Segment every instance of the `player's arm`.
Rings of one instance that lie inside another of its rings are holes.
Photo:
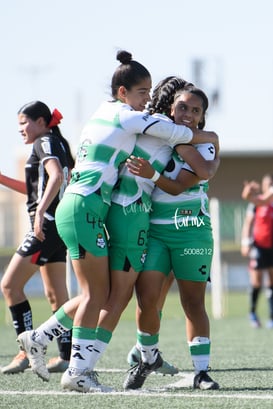
[[[131,132],[137,133],[141,133],[160,138],[166,140],[170,145],[174,146],[180,143],[192,144],[213,143],[218,153],[219,148],[219,140],[218,136],[215,132],[196,129],[191,129],[181,124],[175,124],[167,119],[163,119],[146,113],[125,109],[120,112],[119,118],[123,127]]]
[[[241,243],[241,252],[242,256],[248,256],[251,245],[253,243],[252,232],[254,220],[255,216],[254,207],[248,207],[246,213],[244,221],[242,228]]]
[[[44,214],[58,193],[64,179],[63,171],[60,164],[58,160],[54,158],[51,158],[46,161],[44,165],[49,177],[47,183],[46,187],[40,202],[39,203],[36,210],[34,225],[34,230],[35,236],[41,241],[45,240],[45,235],[42,228],[43,226]]]
[[[131,173],[137,176],[144,177],[150,179],[161,189],[170,194],[177,195],[181,193],[190,187],[196,184],[200,180],[197,176],[190,172],[182,169],[179,174],[175,180],[170,179],[161,174],[157,171],[155,171],[151,164],[146,160],[142,158],[137,158],[132,156],[127,160],[126,165]]]
[[[219,165],[219,161],[217,159],[211,167],[206,165],[204,162],[213,162],[215,158],[215,148],[213,144],[209,143],[210,144],[200,144],[197,148],[190,145],[181,145],[176,147],[177,152],[183,156],[184,166],[182,161],[181,164],[181,169],[175,180],[171,179],[159,174],[159,172],[155,171],[149,162],[142,158],[131,156],[127,161],[127,166],[131,173],[135,174],[135,175],[151,179],[158,187],[170,194],[177,195],[181,193],[190,187],[196,184],[203,179],[207,180],[210,177],[214,175]],[[200,161],[202,165],[198,165]]]
[[[257,206],[267,205],[268,204],[272,203],[273,199],[273,186],[270,190],[265,193],[259,195],[255,197],[250,198],[249,200],[254,204]]]
[[[205,147],[209,152],[210,160],[204,158],[194,146],[190,145],[179,145],[175,148],[177,152],[183,159],[188,165],[187,169],[190,171],[192,170],[200,180],[208,180],[212,178],[216,173],[220,163],[219,157],[215,157],[215,148],[213,144]]]
[[[0,172],[0,184],[20,193],[25,194],[27,193],[26,185],[25,181],[18,180],[4,175]]]
[[[260,185],[257,182],[254,181],[250,182],[246,182],[242,192],[242,198],[256,205],[256,206],[260,206],[264,205],[269,204],[273,201],[273,186],[272,186],[264,193],[258,193]]]
[[[191,141],[189,142],[192,144],[212,143],[215,147],[216,153],[217,155],[219,151],[219,138],[217,134],[215,132],[202,130],[197,129],[193,129],[192,132],[193,132],[193,136]]]

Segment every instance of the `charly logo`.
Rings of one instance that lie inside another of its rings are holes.
[[[141,262],[143,265],[146,259],[147,254],[147,250],[145,249],[142,254],[141,257]]]
[[[173,217],[176,228],[177,229],[184,227],[192,227],[194,226],[198,228],[205,225],[205,223],[202,216],[192,216],[190,210],[182,211],[178,209],[176,209],[174,217]]]
[[[97,246],[101,248],[105,248],[106,246],[105,240],[104,239],[101,233],[100,232],[97,236],[97,238],[96,242]]]

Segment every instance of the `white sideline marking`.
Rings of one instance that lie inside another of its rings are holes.
[[[178,373],[171,377],[168,374],[165,378],[169,377],[172,379],[180,378],[178,381],[159,388],[124,391],[100,392],[84,393],[68,391],[46,390],[27,391],[9,390],[0,390],[0,396],[6,395],[21,396],[19,395],[28,396],[80,396],[100,395],[123,396],[142,396],[146,397],[183,398],[192,398],[221,399],[223,398],[228,399],[263,400],[273,400],[273,394],[246,394],[232,393],[228,394],[215,391],[208,391],[204,392],[202,391],[186,393],[184,392],[178,392],[179,389],[184,388],[189,388],[192,386],[193,378],[193,374],[191,373],[181,371]],[[110,369],[98,368],[98,372],[103,372],[124,373],[127,371],[123,369]],[[150,375],[159,376],[163,376],[159,374],[153,373]]]
[[[78,392],[65,392],[52,390],[52,391],[37,390],[37,391],[16,391],[0,391],[0,395],[11,395],[40,396],[45,396],[49,395],[60,396],[80,396],[78,395],[90,396],[90,394],[95,395],[127,396],[137,396],[139,395],[147,397],[155,397],[178,398],[176,397],[191,398],[221,399],[223,398],[228,399],[265,400],[273,400],[273,395],[257,395],[235,394],[223,394],[219,393],[211,395],[209,390],[207,393],[199,392],[201,393],[170,393],[158,390],[157,392],[142,391],[111,392],[107,393],[99,392],[86,393],[82,394]]]
[[[192,387],[193,384],[194,374],[190,373],[191,374],[187,373],[180,372],[175,376],[181,376],[181,379],[178,381],[174,383],[168,385],[167,384],[165,388],[170,389],[175,389],[188,387]]]

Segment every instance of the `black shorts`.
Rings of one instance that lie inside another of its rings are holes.
[[[254,243],[251,248],[249,256],[249,267],[253,269],[266,269],[272,267],[273,267],[273,248],[264,248],[257,246]]]
[[[44,218],[43,231],[46,237],[43,242],[39,241],[34,235],[33,229],[28,232],[20,246],[18,248],[16,252],[23,257],[31,256],[31,263],[41,266],[47,263],[60,262],[66,262],[66,247],[64,243],[58,234],[56,227],[55,221],[50,221]],[[33,227],[33,218],[31,218],[31,224]]]

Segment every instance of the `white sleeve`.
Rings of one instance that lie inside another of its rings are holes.
[[[205,143],[203,144],[197,144],[193,146],[197,149],[197,150],[204,158],[206,160],[211,160],[215,159],[215,146],[211,143]],[[190,171],[193,173],[195,173],[191,167],[185,162],[182,168]]]
[[[190,143],[192,139],[193,135],[191,129],[186,127],[183,125],[177,125],[165,119],[150,115],[146,112],[136,111],[125,109],[120,112],[120,120],[121,124],[128,132],[139,133],[145,134],[163,139],[167,142],[172,146],[179,144]]]
[[[167,141],[173,147],[178,144],[185,144],[190,143],[193,137],[193,133],[190,128],[188,128],[183,125],[177,125],[160,119],[157,123],[154,123],[145,129],[144,133],[149,135],[163,139]]]

